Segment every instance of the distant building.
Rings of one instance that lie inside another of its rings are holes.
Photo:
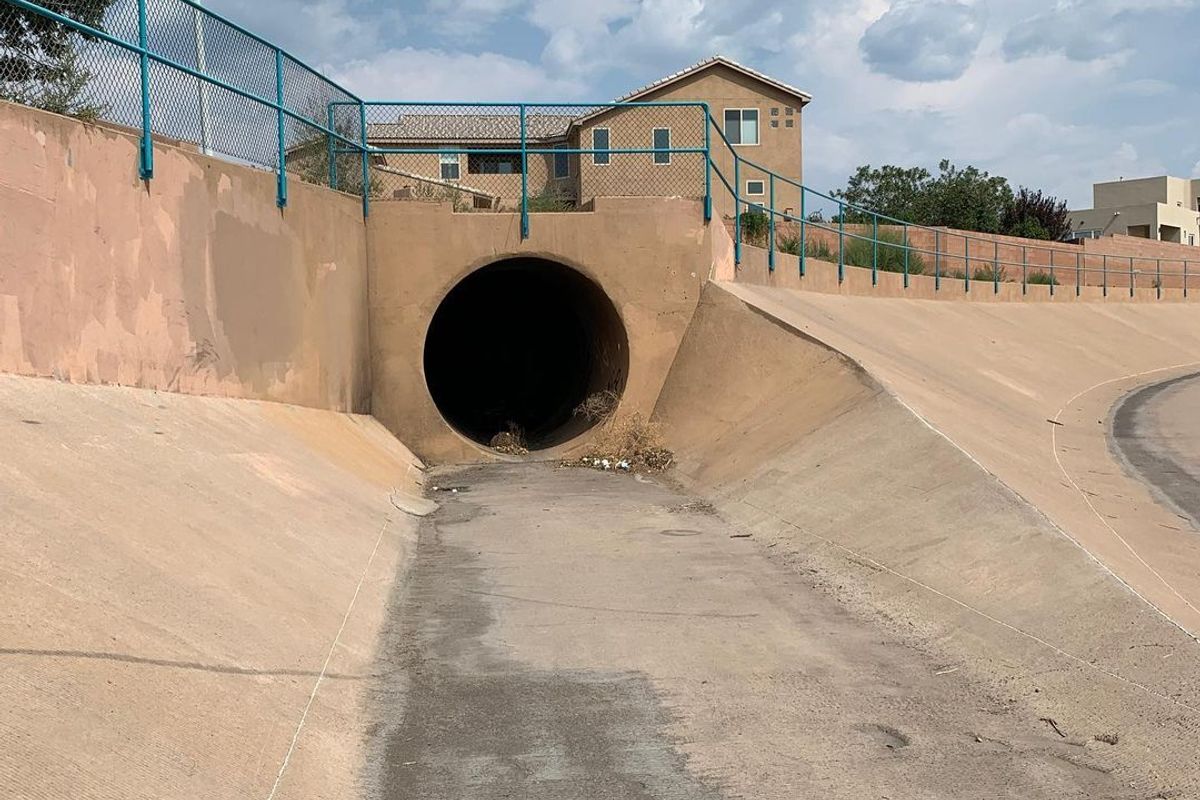
[[[704,191],[704,159],[699,153],[625,154],[602,152],[611,149],[704,148],[707,124],[699,107],[612,107],[530,106],[526,112],[525,135],[530,149],[599,150],[592,154],[531,154],[526,165],[519,154],[493,152],[520,147],[520,120],[511,106],[445,108],[434,105],[401,110],[394,120],[373,122],[366,132],[370,145],[401,150],[419,148],[444,152],[411,155],[393,152],[375,157],[376,165],[406,185],[395,194],[437,198],[449,196],[473,208],[511,208],[520,202],[523,171],[530,195],[581,207],[596,196],[701,196]],[[775,182],[775,207],[785,214],[799,213],[799,182],[802,178],[802,109],[812,100],[809,94],[725,57],[716,56],[618,98],[619,103],[670,102],[705,102],[729,145],[712,132],[712,151],[716,166],[730,183],[734,177],[732,149],[755,164],[742,164],[738,178],[746,206],[770,202],[771,186],[766,169],[793,180]],[[730,193],[715,174],[712,179],[715,211],[726,216],[734,212]]]
[[[1093,208],[1070,212],[1071,239],[1097,238],[1114,233],[1194,246],[1200,243],[1200,179],[1193,180],[1162,176],[1152,178],[1096,183],[1093,190]]]

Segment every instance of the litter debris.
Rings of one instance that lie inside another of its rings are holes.
[[[656,424],[650,422],[639,414],[622,415],[617,412],[619,397],[613,392],[597,392],[575,409],[575,414],[597,424],[597,430],[587,452],[579,458],[562,462],[562,466],[591,468],[597,470],[630,473],[653,473],[665,471],[673,461],[673,453],[663,446],[661,432]]]
[[[1066,738],[1066,734],[1059,728],[1055,720],[1051,718],[1046,717],[1044,718],[1039,718],[1039,721],[1047,723],[1061,738]]]
[[[529,452],[522,429],[514,423],[509,423],[506,431],[499,432],[490,440],[489,445],[494,451],[510,455],[527,455]]]

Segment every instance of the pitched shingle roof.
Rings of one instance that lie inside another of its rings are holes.
[[[435,142],[440,141],[471,142],[481,144],[517,142],[520,138],[518,114],[476,114],[464,113],[400,113],[396,122],[368,124],[368,139],[379,141],[406,142]],[[799,99],[801,107],[811,101],[811,95],[723,56],[717,55],[665,77],[618,98],[615,102],[630,102],[700,71],[721,65],[741,73]],[[599,106],[591,108],[580,108],[574,113],[555,113],[549,109],[531,110],[526,117],[527,136],[531,139],[551,140],[565,137],[571,126],[612,110],[610,106]]]
[[[520,123],[517,114],[481,114],[459,113],[438,114],[422,113],[401,113],[394,123],[373,123],[368,126],[368,139],[419,142],[447,140],[486,143],[520,141]],[[565,136],[576,115],[529,113],[526,117],[527,137],[534,139],[551,139]]]
[[[641,96],[675,82],[693,74],[716,65],[722,65],[751,77],[775,88],[801,99],[801,105],[807,104],[813,98],[810,94],[788,84],[784,83],[733,60],[720,55],[716,55],[685,69],[662,78],[618,98],[616,102],[631,102]]]

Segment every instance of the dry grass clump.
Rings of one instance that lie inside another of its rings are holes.
[[[615,471],[653,473],[665,471],[673,461],[673,453],[665,447],[660,427],[639,414],[620,415],[616,413],[619,398],[614,391],[596,392],[576,409],[576,414],[598,424],[598,429],[585,454],[563,465]]]
[[[574,410],[574,415],[580,416],[592,423],[607,421],[612,417],[619,403],[619,395],[613,390],[604,390],[591,394],[579,405]]]
[[[498,452],[511,455],[525,455],[529,453],[523,429],[514,423],[509,423],[507,430],[498,433],[489,441],[489,447]]]

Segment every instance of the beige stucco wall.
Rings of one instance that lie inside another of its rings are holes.
[[[1100,183],[1094,185],[1094,208],[1071,211],[1071,227],[1075,230],[1098,230],[1107,228],[1106,232],[1132,235],[1189,244],[1189,236],[1194,237],[1194,243],[1200,246],[1200,181],[1164,176]],[[1179,229],[1178,239],[1174,231],[1161,231],[1162,226]],[[1120,216],[1114,221],[1112,215],[1120,211]]]
[[[1165,238],[1167,232],[1160,230],[1164,226],[1178,228],[1181,232],[1179,243],[1187,244],[1189,235],[1196,237],[1196,244],[1200,244],[1200,213],[1185,206],[1170,205],[1159,202],[1147,204],[1100,208],[1071,212],[1071,225],[1073,230],[1103,230],[1107,227],[1106,234],[1143,235],[1138,231],[1144,229],[1151,239]],[[1120,213],[1114,221],[1114,213]]]
[[[384,155],[385,167],[404,172],[409,176],[374,170],[375,193],[384,199],[398,198],[397,192],[421,199],[453,202],[462,210],[472,208],[472,194],[476,193],[499,199],[499,210],[519,209],[523,179],[520,174],[482,174],[469,172],[469,155],[464,152],[458,154],[460,178],[455,181],[442,181],[440,155],[427,153],[392,153]],[[547,194],[575,198],[577,194],[578,156],[569,156],[569,177],[553,178],[553,154],[534,153],[527,156],[528,172],[527,181],[529,196],[533,198]],[[493,145],[491,149],[518,149],[520,144]],[[547,145],[530,143],[530,149],[547,149]],[[464,191],[456,195],[453,186],[461,186]],[[466,148],[465,144],[449,146]]]
[[[365,232],[359,199],[292,180],[286,210],[275,206],[275,176],[160,143],[155,148],[155,177],[147,183],[137,178],[138,142],[128,133],[0,102],[0,371],[86,382],[111,383],[204,394],[257,398],[346,411],[367,411],[369,378],[367,349]]]
[[[368,235],[373,391],[372,414],[424,459],[438,463],[472,461],[495,456],[454,432],[444,421],[430,398],[423,372],[424,335],[438,305],[451,288],[474,270],[504,258],[523,255],[551,259],[578,270],[602,286],[623,320],[629,340],[630,366],[621,410],[650,414],[695,307],[701,287],[712,269],[712,247],[699,202],[660,198],[598,199],[595,212],[532,214],[530,237],[521,241],[517,214],[454,213],[449,204],[377,203],[372,209]]]
[[[1093,207],[1099,209],[1167,202],[1169,177],[1160,176],[1149,178],[1124,180],[1096,183],[1093,187]]]
[[[705,101],[718,125],[722,123],[725,108],[757,108],[759,112],[760,144],[736,146],[739,155],[781,175],[802,182],[802,111],[798,99],[720,64],[637,98],[638,102],[667,101]],[[653,165],[651,155],[615,156],[612,166],[594,166],[586,155],[581,163],[581,191],[584,197],[634,194],[618,187],[640,183],[671,188],[674,195],[699,196],[703,194],[703,157],[679,155],[672,166]],[[612,148],[650,147],[651,127],[663,127],[662,119],[671,127],[673,147],[703,147],[702,112],[694,108],[666,109],[644,109],[628,108],[600,115],[583,126],[582,139],[586,147],[591,141],[591,127],[610,127]],[[711,147],[716,166],[732,185],[734,177],[732,153],[714,132]],[[725,216],[733,214],[733,197],[714,174],[713,179],[714,215]],[[799,189],[781,184],[777,186],[775,207],[780,211],[790,208],[799,213]],[[764,172],[746,166],[738,178],[744,195],[746,180],[767,179]],[[786,127],[786,120],[793,120],[793,128]]]

